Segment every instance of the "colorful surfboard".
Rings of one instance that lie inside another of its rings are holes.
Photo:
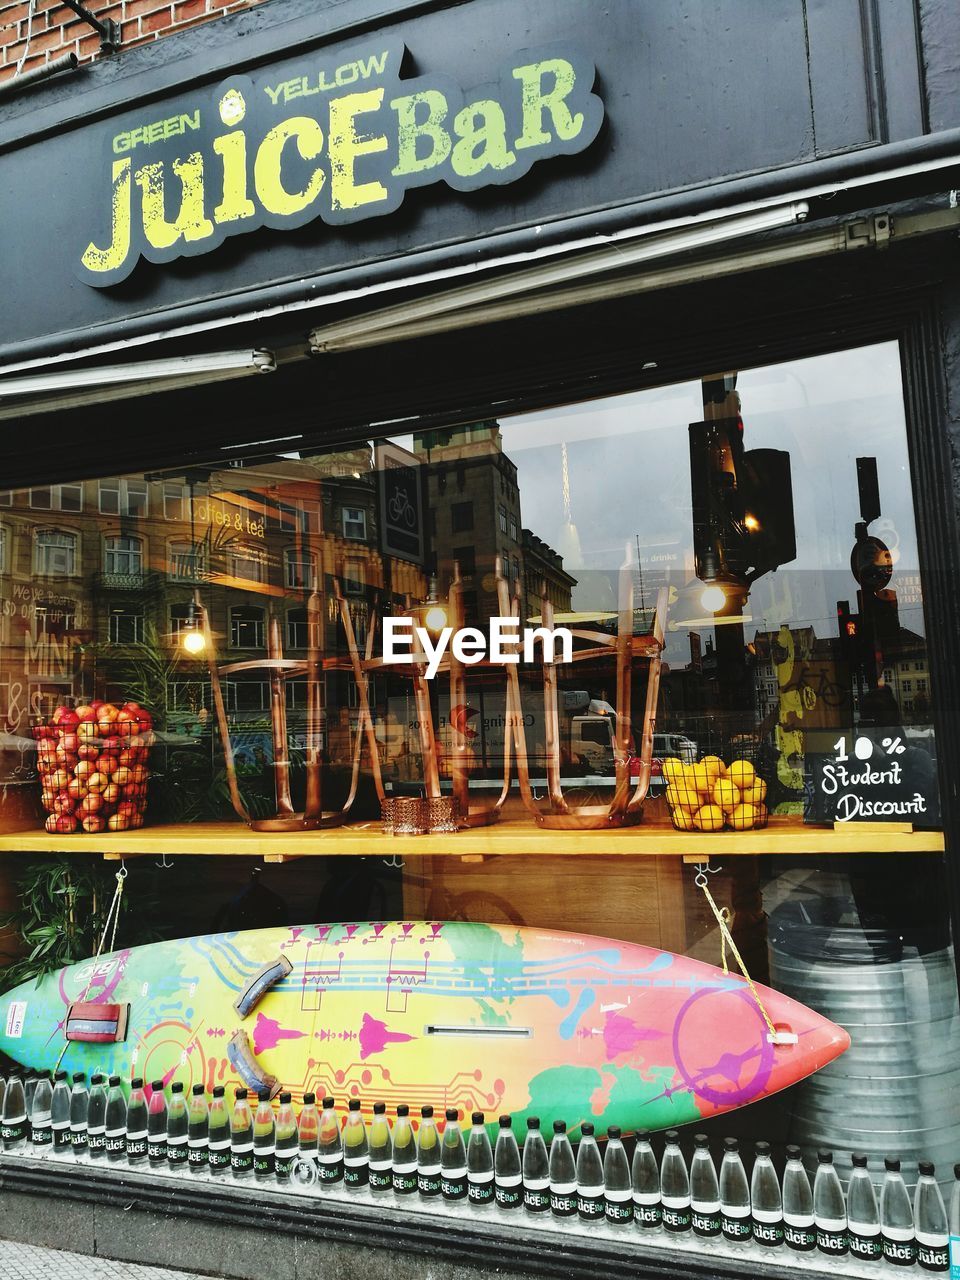
[[[747,1104],[800,1081],[842,1053],[850,1044],[846,1031],[784,995],[759,987],[761,999],[779,1034],[773,1038],[745,981],[698,961],[610,939],[530,929],[462,923],[404,922],[343,924],[231,933],[152,944],[77,964],[0,996],[0,1048],[25,1067],[53,1068],[66,1042],[63,1068],[170,1082],[258,1086],[334,1095],[340,1106],[357,1096],[369,1111],[375,1101],[458,1108],[466,1123],[475,1108],[494,1118],[509,1110],[520,1125],[527,1115],[566,1120],[570,1129],[590,1118],[601,1134],[614,1123],[626,1131],[681,1125]]]

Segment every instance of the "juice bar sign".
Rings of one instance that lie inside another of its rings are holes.
[[[459,192],[510,183],[525,175],[536,161],[583,151],[596,138],[603,119],[603,104],[592,91],[594,64],[574,50],[543,49],[515,55],[493,83],[470,91],[437,74],[401,81],[404,45],[385,40],[329,60],[309,57],[249,76],[236,75],[201,97],[181,98],[109,126],[100,173],[103,221],[77,249],[80,278],[98,287],[124,280],[141,256],[158,263],[211,251],[228,237],[267,227],[285,231],[319,219],[331,225],[349,223],[396,211],[408,189],[442,181]]]

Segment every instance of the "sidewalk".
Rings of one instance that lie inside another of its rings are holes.
[[[141,1265],[18,1243],[0,1239],[0,1280],[194,1280],[196,1274],[162,1268]]]

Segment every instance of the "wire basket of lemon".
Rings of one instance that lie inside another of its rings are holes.
[[[768,819],[765,781],[758,776],[752,762],[746,759],[737,759],[727,765],[717,756],[706,756],[697,763],[687,764],[677,758],[666,758],[663,763],[663,773],[667,780],[666,798],[673,824],[677,830],[715,832],[725,829],[743,831],[766,827]]]

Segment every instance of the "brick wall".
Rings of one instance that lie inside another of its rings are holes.
[[[74,52],[83,63],[101,56],[122,56],[125,50],[256,4],[263,0],[120,0],[111,4],[106,0],[85,0],[87,7],[99,17],[110,18],[121,23],[121,51],[119,55],[101,55],[99,35],[59,0],[36,0],[31,37],[27,46],[29,0],[0,1],[0,83],[14,76],[19,59],[28,51],[21,70],[26,71],[42,65],[66,53]]]

